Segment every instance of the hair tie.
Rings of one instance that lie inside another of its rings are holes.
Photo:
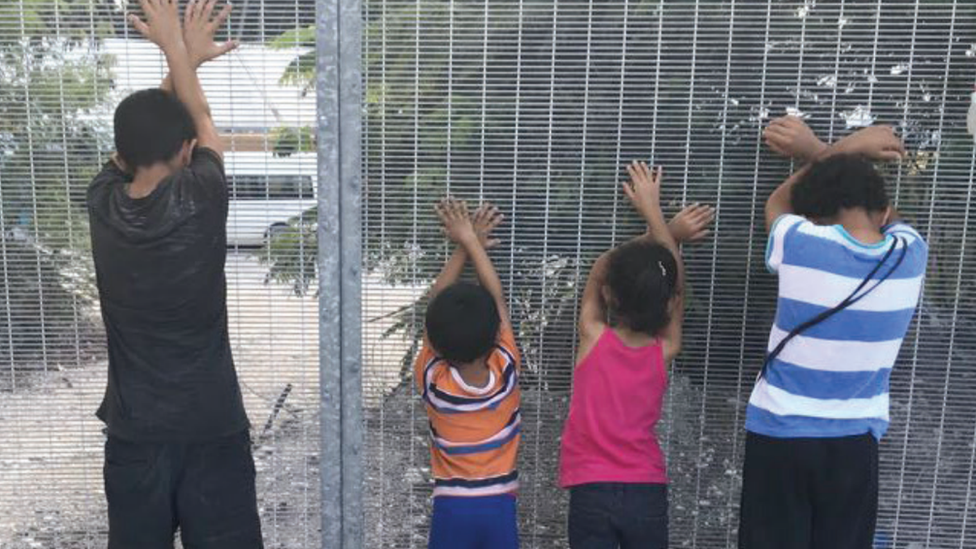
[[[667,277],[667,271],[665,267],[661,261],[658,261],[658,265],[661,271],[662,275],[662,277]]]

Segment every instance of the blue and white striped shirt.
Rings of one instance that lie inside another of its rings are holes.
[[[928,247],[922,236],[904,222],[885,227],[885,241],[870,246],[856,241],[841,225],[819,226],[800,216],[786,214],[776,221],[769,238],[766,259],[768,270],[779,275],[778,311],[771,332],[768,349],[771,353],[791,330],[822,312],[831,309],[851,295],[893,245],[898,246],[873,278],[881,278],[894,266],[906,245],[907,253],[896,271],[863,299],[792,339],[769,365],[765,376],[756,383],[747,408],[746,430],[754,433],[781,438],[856,436],[870,432],[880,440],[889,424],[889,377],[917,306],[927,263]],[[861,294],[877,285],[869,283]]]

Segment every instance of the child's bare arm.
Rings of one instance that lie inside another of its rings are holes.
[[[660,188],[662,171],[660,167],[653,173],[645,163],[634,162],[627,168],[632,180],[624,185],[624,191],[631,200],[635,208],[646,219],[649,229],[649,236],[670,250],[675,259],[677,267],[675,296],[671,306],[671,321],[662,333],[665,359],[670,361],[680,352],[682,340],[684,277],[684,267],[679,248],[665,220],[660,207]]]
[[[824,151],[821,158],[836,154],[849,154],[862,155],[876,161],[886,162],[899,161],[905,154],[904,144],[891,126],[879,125],[862,129],[837,141]]]
[[[653,171],[645,163],[636,161],[627,167],[630,178],[629,182],[624,183],[624,191],[638,212],[647,221],[648,235],[668,248],[677,251],[677,246],[674,238],[666,222],[660,206],[660,188],[662,173],[661,166]]]
[[[613,250],[608,250],[599,256],[592,266],[587,282],[582,295],[579,316],[579,331],[584,344],[589,339],[596,340],[605,328],[606,316],[605,306],[602,294],[602,290],[605,285],[610,255]]]
[[[764,137],[768,146],[775,152],[788,158],[793,158],[805,163],[813,162],[826,152],[828,145],[819,139],[808,125],[801,118],[793,116],[785,116],[772,120],[764,132]]]
[[[223,144],[212,119],[209,104],[196,74],[196,69],[192,64],[183,35],[183,29],[180,23],[177,4],[168,0],[139,0],[147,19],[145,22],[134,15],[130,16],[131,23],[143,36],[160,47],[166,58],[174,90],[189,112],[195,124],[199,145],[213,150],[219,155],[223,155]],[[192,6],[188,10],[193,17],[201,15],[201,11]]]
[[[812,161],[828,157],[835,154],[861,154],[880,161],[892,161],[900,159],[904,153],[903,145],[890,126],[875,126],[858,131],[828,146],[820,141],[803,121],[794,117],[783,117],[773,121],[764,133],[767,142],[771,149],[782,154]],[[769,231],[777,219],[783,215],[792,213],[791,192],[792,186],[804,176],[809,168],[805,166],[791,176],[773,192],[767,201],[765,211],[766,226]]]
[[[708,228],[715,218],[715,211],[713,207],[696,203],[686,207],[672,218],[668,225],[671,235],[677,243],[696,242],[706,238],[710,232]]]
[[[225,4],[223,8],[216,16],[212,16],[217,0],[191,0],[184,10],[183,35],[192,66],[197,69],[207,62],[217,58],[239,47],[239,41],[231,40],[219,45],[214,38],[216,33],[230,15],[232,10],[231,4]],[[163,91],[175,92],[171,75],[167,74],[160,86]]]
[[[766,203],[765,208],[765,219],[767,232],[772,230],[774,223],[783,215],[793,213],[791,194],[793,185],[803,177],[809,170],[809,166],[805,166],[793,174],[788,178],[771,194]]]
[[[486,250],[477,239],[467,239],[464,244],[473,264],[480,283],[494,298],[503,328],[511,328],[509,311],[500,279]]]
[[[428,298],[432,299],[449,286],[457,281],[460,277],[464,269],[467,262],[467,255],[464,249],[458,246],[445,264],[428,293]]]
[[[794,116],[785,116],[773,120],[764,132],[764,137],[768,146],[775,152],[785,157],[797,159],[805,163],[811,163],[826,153],[829,148],[827,144],[822,142],[802,119]],[[793,174],[778,187],[770,196],[765,205],[765,218],[767,231],[771,230],[773,225],[780,216],[792,213],[791,192],[792,187],[809,169],[805,165],[802,169]]]
[[[579,331],[583,340],[581,348],[585,347],[586,339],[593,340],[599,337],[606,325],[606,311],[601,290],[605,284],[611,250],[600,255],[592,266],[581,300],[579,320]],[[706,205],[694,204],[688,206],[672,218],[667,227],[677,243],[699,241],[707,237],[710,232],[708,228],[714,219],[715,209]],[[638,238],[653,238],[649,231]]]
[[[496,304],[503,327],[510,328],[511,324],[506,300],[500,279],[485,248],[493,246],[498,242],[490,238],[490,231],[500,223],[502,216],[494,207],[487,205],[480,208],[473,217],[469,215],[466,204],[462,201],[447,199],[438,208],[438,213],[443,223],[446,235],[462,249],[473,265],[480,283],[492,296]]]
[[[499,243],[491,234],[504,217],[492,204],[483,204],[472,217],[472,223],[482,245],[486,249],[491,249]],[[454,251],[440,273],[429,291],[429,298],[433,298],[445,288],[458,280],[462,274],[468,259],[468,254],[462,246],[457,245]],[[437,206],[438,215],[443,217],[441,211],[445,206],[445,201]]]

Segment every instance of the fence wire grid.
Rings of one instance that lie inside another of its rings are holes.
[[[135,90],[158,86],[165,73],[165,60],[125,23],[125,13],[138,11],[138,2],[95,0],[4,0],[0,5],[0,332],[0,532],[3,549],[104,547],[107,526],[102,481],[103,426],[93,415],[105,391],[107,359],[90,255],[85,196],[86,185],[112,152],[112,113],[119,100]],[[231,199],[228,232],[227,284],[233,350],[252,429],[262,517],[267,547],[319,547],[318,418],[318,303],[304,289],[276,281],[271,270],[276,263],[314,261],[314,243],[295,241],[289,222],[314,217],[317,164],[310,127],[315,122],[315,99],[308,96],[303,58],[314,53],[303,33],[314,23],[314,5],[278,0],[250,0],[239,3],[222,39],[232,37],[244,43],[238,51],[203,68],[200,74],[219,128],[227,137],[226,163]],[[291,239],[296,245],[273,254],[278,242]]]
[[[745,404],[762,360],[775,306],[775,279],[764,269],[763,203],[791,167],[760,144],[761,129],[773,117],[791,113],[805,117],[823,139],[834,139],[873,122],[894,124],[905,137],[913,158],[888,173],[898,206],[932,242],[932,260],[923,303],[893,378],[893,428],[883,443],[878,547],[970,547],[975,544],[970,499],[973,471],[976,353],[973,310],[972,196],[973,144],[964,127],[975,75],[976,6],[959,1],[604,1],[590,0],[430,1],[366,0],[363,5],[364,35],[363,224],[367,273],[386,282],[364,285],[367,547],[424,547],[430,495],[426,416],[412,389],[408,365],[422,328],[423,303],[415,298],[429,283],[448,254],[430,205],[445,194],[497,204],[506,215],[502,247],[491,253],[506,284],[525,361],[520,507],[522,539],[527,548],[565,547],[566,495],[555,486],[559,438],[570,395],[578,298],[595,255],[641,230],[618,189],[626,161],[644,159],[664,166],[663,197],[672,215],[684,204],[703,201],[719,208],[712,239],[685,250],[690,292],[684,350],[673,369],[662,434],[670,467],[672,547],[735,547]]]
[[[640,230],[618,190],[622,164],[636,157],[664,165],[668,214],[691,202],[711,203],[720,211],[711,239],[685,251],[690,291],[684,353],[674,365],[661,433],[670,467],[672,547],[734,547],[745,403],[763,355],[774,312],[775,280],[763,268],[762,202],[791,169],[760,144],[761,127],[786,112],[804,116],[822,138],[831,140],[874,122],[897,125],[913,155],[888,173],[895,203],[931,242],[931,261],[923,300],[892,379],[892,428],[882,444],[878,548],[966,548],[976,545],[971,498],[976,460],[976,297],[972,183],[976,157],[964,120],[976,74],[976,5],[965,0],[645,0],[362,0],[362,348],[364,546],[413,549],[426,546],[430,491],[426,417],[412,386],[410,365],[422,328],[424,292],[448,252],[432,213],[432,203],[446,194],[494,202],[506,213],[502,247],[492,252],[508,291],[525,364],[520,507],[522,542],[529,548],[565,548],[566,497],[555,485],[559,434],[569,401],[578,297],[595,255]],[[161,57],[125,25],[124,13],[138,9],[130,0],[4,0],[0,13],[0,440],[0,548],[102,548],[106,525],[101,480],[102,426],[93,416],[105,388],[106,356],[91,267],[84,198],[87,182],[112,151],[111,115],[116,102],[131,91],[157,85],[166,71]],[[315,293],[318,269],[315,69],[316,5],[312,0],[238,0],[226,32],[244,46],[201,72],[219,128],[228,136],[228,172],[232,195],[227,274],[233,348],[255,440],[260,509],[268,548],[320,547],[319,305]]]

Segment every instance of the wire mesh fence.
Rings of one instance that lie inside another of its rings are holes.
[[[622,164],[636,158],[664,164],[664,194],[671,214],[688,202],[714,203],[720,211],[712,240],[685,250],[691,289],[683,354],[674,366],[662,435],[670,466],[673,547],[734,547],[745,403],[762,359],[774,311],[775,281],[763,268],[765,240],[761,205],[791,168],[760,145],[761,127],[773,117],[788,113],[804,116],[824,140],[875,122],[897,125],[914,155],[888,174],[899,207],[932,242],[932,263],[921,309],[893,379],[893,428],[882,445],[882,498],[877,547],[966,547],[973,544],[972,513],[974,352],[971,279],[974,269],[971,228],[973,145],[963,122],[974,80],[976,10],[972,3],[944,1],[653,1],[533,0],[486,2],[365,0],[364,5],[364,230],[366,266],[375,283],[364,286],[365,342],[367,546],[424,547],[430,493],[425,414],[411,388],[407,365],[422,329],[423,301],[416,301],[448,253],[430,206],[444,194],[494,202],[506,213],[503,247],[493,253],[507,286],[526,363],[523,404],[521,531],[526,547],[565,547],[566,497],[555,486],[559,434],[567,409],[574,352],[576,303],[590,263],[598,253],[640,230],[618,191]]]
[[[139,4],[99,0],[10,0],[0,4],[0,367],[0,521],[0,548],[38,548],[105,547],[105,501],[102,492],[102,424],[93,416],[105,390],[107,358],[91,263],[85,199],[86,185],[112,152],[112,115],[115,104],[131,91],[160,85],[166,64],[154,47],[133,35],[123,17]],[[309,125],[314,124],[315,100],[307,95],[310,78],[304,64],[311,50],[307,27],[313,23],[314,3],[274,0],[249,0],[239,4],[226,32],[244,43],[238,52],[201,70],[218,128],[228,137],[226,161],[231,198],[228,232],[227,285],[233,351],[252,428],[261,512],[268,547],[319,547],[317,300],[303,289],[279,283],[270,275],[275,262],[303,263],[314,260],[314,243],[298,242],[288,223],[314,215],[317,164]],[[272,256],[275,244],[291,239],[296,245]]]
[[[899,208],[931,241],[932,259],[922,305],[893,377],[892,429],[883,444],[878,548],[970,547],[973,543],[971,496],[976,454],[974,272],[971,189],[976,157],[963,120],[976,74],[976,6],[964,0],[735,1],[363,0],[363,350],[365,547],[424,547],[430,496],[426,417],[411,384],[409,365],[420,335],[424,291],[447,253],[430,206],[444,194],[495,202],[507,215],[502,247],[492,253],[507,286],[526,363],[523,415],[521,529],[526,547],[564,547],[566,497],[554,486],[559,434],[568,404],[580,283],[595,255],[639,229],[617,192],[621,164],[636,157],[665,165],[667,209],[698,200],[719,206],[713,239],[685,251],[691,288],[684,354],[674,366],[662,435],[672,477],[672,545],[679,547],[734,547],[745,400],[761,359],[773,313],[775,282],[763,269],[762,202],[790,168],[759,144],[762,124],[786,111],[803,116],[825,140],[877,121],[898,125],[913,156],[888,174]],[[126,0],[6,0],[0,7],[0,437],[0,548],[104,546],[105,524],[101,471],[103,434],[93,414],[104,391],[106,357],[91,269],[84,199],[85,185],[111,151],[111,112],[119,97],[157,84],[164,74],[164,61],[125,26]],[[255,437],[260,505],[268,547],[318,547],[319,539],[318,339],[316,205],[314,1],[247,0],[237,3],[228,33],[245,41],[242,50],[202,71],[218,125],[229,138],[227,165],[232,195],[227,274],[233,348]]]

